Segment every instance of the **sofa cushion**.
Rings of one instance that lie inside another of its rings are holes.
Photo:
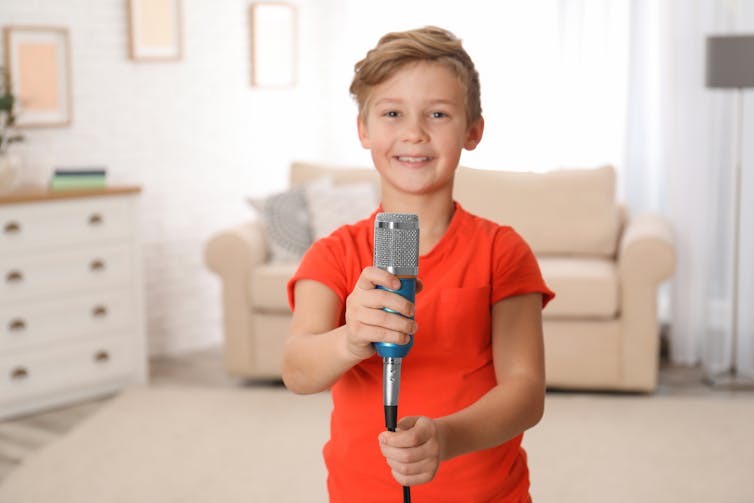
[[[556,296],[542,313],[545,319],[581,318],[604,319],[616,318],[619,310],[619,283],[617,267],[613,260],[598,258],[543,257],[537,258],[547,286],[556,292]]]
[[[543,316],[547,319],[579,318],[610,319],[617,315],[619,308],[619,289],[617,271],[614,262],[605,259],[593,258],[580,258],[540,257],[538,261],[545,281],[557,294],[544,311]],[[250,309],[268,312],[289,312],[286,289],[287,282],[295,272],[298,264],[275,264],[269,263],[252,270],[248,285]]]
[[[333,177],[325,176],[305,184],[304,192],[309,215],[309,220],[312,236],[314,240],[325,237],[341,226],[353,223],[368,217],[379,206],[379,196],[373,183],[367,181],[336,185]]]
[[[615,255],[620,224],[620,210],[615,198],[615,171],[611,166],[592,169],[564,169],[541,173],[531,173],[481,170],[461,167],[456,174],[454,196],[466,210],[505,225],[510,225],[525,238],[537,255],[552,255],[575,254],[609,257]]]
[[[271,312],[281,312],[290,313],[287,296],[287,282],[294,274],[298,266],[296,263],[282,264],[268,263],[252,270],[248,283],[248,291],[250,302],[250,309]]]

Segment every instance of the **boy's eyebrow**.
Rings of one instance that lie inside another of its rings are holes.
[[[454,106],[459,104],[455,100],[440,98],[432,100],[429,100],[429,104],[434,105],[449,105]]]
[[[402,103],[402,100],[395,98],[382,98],[374,102],[374,105],[395,104],[399,104]]]
[[[442,98],[433,99],[427,100],[427,104],[432,105],[445,105],[456,106],[460,104],[457,101],[449,99]],[[397,98],[391,98],[387,97],[385,98],[381,98],[374,102],[374,106],[380,105],[403,104],[404,100]]]

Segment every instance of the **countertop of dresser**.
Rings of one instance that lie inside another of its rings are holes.
[[[141,192],[141,187],[133,185],[123,185],[121,186],[114,186],[98,189],[82,189],[52,190],[46,187],[22,187],[8,192],[0,193],[0,205],[37,201],[67,199],[72,198],[97,197]]]

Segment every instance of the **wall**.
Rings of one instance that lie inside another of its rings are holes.
[[[363,58],[384,33],[434,25],[449,29],[462,39],[480,74],[483,113],[486,121],[483,141],[475,151],[463,153],[461,164],[475,168],[542,171],[562,166],[589,166],[620,159],[626,84],[624,62],[614,57],[613,53],[627,50],[623,36],[628,28],[628,4],[623,0],[605,0],[589,3],[548,0],[506,3],[472,0],[463,2],[428,0],[364,2],[359,0],[340,0],[330,14],[338,27],[330,33],[333,38],[328,87],[331,91],[324,147],[327,158],[340,164],[360,165],[372,163],[357,141],[353,103],[348,94],[354,63]]]
[[[179,352],[221,341],[219,283],[202,264],[203,245],[211,233],[249,218],[251,213],[245,202],[246,196],[263,194],[284,187],[291,159],[321,159],[321,120],[324,110],[321,79],[323,27],[320,10],[327,2],[300,2],[300,83],[294,90],[258,90],[250,88],[247,10],[250,2],[239,0],[183,0],[184,55],[182,62],[138,63],[128,60],[126,0],[1,0],[0,26],[17,25],[63,26],[70,31],[73,91],[73,123],[70,127],[26,130],[26,141],[17,150],[25,161],[22,183],[45,183],[53,166],[106,165],[110,182],[142,185],[142,230],[149,341],[151,353]]]

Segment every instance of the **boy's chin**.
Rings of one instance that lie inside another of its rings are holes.
[[[436,181],[428,182],[394,181],[388,181],[389,188],[398,195],[415,196],[425,196],[446,193],[452,194],[452,178],[448,181],[440,182]]]

